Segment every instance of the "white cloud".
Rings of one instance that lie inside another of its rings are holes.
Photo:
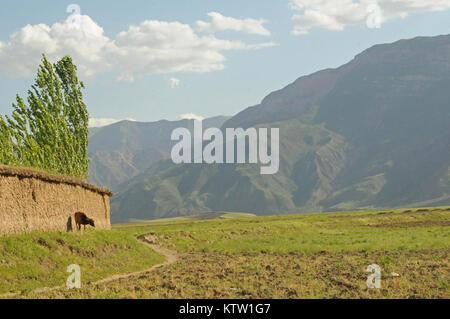
[[[125,73],[123,73],[116,77],[116,81],[121,82],[133,83],[135,80],[133,76],[129,73],[123,72]]]
[[[113,39],[108,38],[101,27],[88,16],[84,15],[77,15],[74,21],[68,20],[48,26],[44,24],[28,25],[11,35],[8,42],[0,42],[0,72],[13,76],[30,76],[36,72],[43,52],[51,61],[55,61],[65,55],[71,55],[82,77],[88,77],[107,71],[118,71],[119,75],[116,80],[126,82],[133,82],[136,75],[158,74],[184,72],[195,72],[200,73],[218,71],[225,68],[225,57],[221,52],[231,50],[250,50],[266,48],[277,44],[270,42],[254,44],[247,44],[240,41],[232,41],[217,38],[213,35],[200,36],[189,25],[178,22],[170,22],[151,20],[147,20],[136,26],[130,26],[128,30],[121,32]]]
[[[113,124],[119,122],[124,120],[120,120],[109,118],[90,118],[89,121],[89,127],[101,127]],[[131,121],[137,121],[131,118],[127,118],[126,120]]]
[[[172,89],[178,87],[180,83],[180,80],[177,78],[170,78],[169,80],[169,84]]]
[[[291,0],[290,7],[294,10],[301,11],[301,14],[295,14],[292,18],[294,26],[292,33],[295,35],[307,34],[313,28],[321,28],[336,31],[341,31],[347,26],[366,24],[370,25],[374,19],[382,23],[390,20],[407,17],[410,13],[419,12],[442,11],[450,8],[450,0],[362,0],[358,1],[352,0]]]
[[[201,116],[192,113],[188,113],[186,114],[182,114],[177,117],[176,120],[191,119],[202,121],[205,118]]]
[[[232,41],[219,39],[211,35],[200,36],[188,25],[177,22],[170,22],[147,20],[136,26],[132,26],[126,31],[119,33],[114,42],[115,57],[120,65],[122,74],[128,75],[191,72],[199,73],[216,71],[224,69],[225,57],[220,52],[230,50],[245,50],[258,49],[275,45],[271,43],[262,43],[254,45],[249,45],[239,41]]]
[[[238,19],[224,16],[217,12],[211,12],[207,14],[211,18],[211,22],[199,21],[196,22],[196,27],[198,31],[205,32],[213,32],[229,30],[240,32],[247,34],[253,34],[265,36],[270,36],[271,32],[262,25],[268,21],[264,19],[253,19],[249,18],[243,19]]]
[[[263,42],[265,43],[252,44],[246,45],[246,49],[249,50],[258,50],[264,48],[274,47],[279,45],[278,43],[274,42]]]
[[[41,54],[45,53],[50,60],[54,61],[68,54],[71,55],[78,66],[79,73],[83,76],[88,77],[100,72],[104,72],[111,68],[111,63],[105,57],[105,52],[109,49],[110,41],[104,34],[104,30],[100,27],[88,16],[82,15],[77,20],[78,22],[76,26],[67,21],[60,23],[56,23],[50,26],[44,24],[32,25],[27,25],[11,35],[9,42],[0,42],[0,72],[15,76],[30,76],[36,72],[39,63],[41,59]]]

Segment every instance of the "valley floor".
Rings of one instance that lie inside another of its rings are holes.
[[[186,218],[118,225],[110,233],[123,238],[144,238],[155,247],[162,247],[176,254],[171,264],[134,275],[119,277],[115,280],[84,284],[80,290],[63,288],[38,293],[32,290],[23,290],[18,297],[33,298],[450,298],[450,208],[430,208],[426,209],[414,209],[311,214],[258,217],[239,215],[215,215],[213,219]],[[367,266],[377,264],[381,270],[380,288],[368,289],[367,284]],[[147,248],[146,257],[150,259],[149,266],[161,263],[161,256]],[[92,276],[90,268],[85,268],[86,277]],[[132,254],[138,261],[143,262],[139,254]],[[106,262],[110,257],[106,255],[101,257]],[[5,272],[0,272],[0,279],[5,276]]]

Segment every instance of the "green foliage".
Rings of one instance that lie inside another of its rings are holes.
[[[14,145],[12,137],[12,133],[10,128],[7,124],[4,118],[0,114],[0,163],[3,163],[11,165],[17,165],[17,158],[14,153]]]
[[[53,65],[43,56],[42,63],[39,68],[35,83],[28,92],[27,105],[21,97],[17,95],[11,116],[0,117],[0,162],[7,165],[19,165],[37,168],[52,172],[80,178],[86,178],[88,173],[89,160],[87,156],[88,138],[88,123],[89,117],[86,106],[83,101],[82,89],[84,89],[84,84],[78,80],[76,73],[76,67],[68,55]]]

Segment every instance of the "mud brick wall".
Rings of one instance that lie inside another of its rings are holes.
[[[82,181],[58,175],[53,175],[30,169],[14,168],[0,165],[0,235],[24,233],[35,231],[65,231],[76,230],[74,214],[79,211],[84,212],[89,218],[94,218],[97,229],[110,229],[110,198],[112,194],[109,190],[93,186]]]

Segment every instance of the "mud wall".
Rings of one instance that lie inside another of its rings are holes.
[[[110,229],[110,198],[112,194],[109,190],[95,187],[82,181],[61,176],[44,173],[30,169],[13,168],[0,165],[0,235],[23,233],[35,231],[65,231],[76,230],[74,215],[78,211],[84,212],[89,217],[95,220],[96,229]]]

